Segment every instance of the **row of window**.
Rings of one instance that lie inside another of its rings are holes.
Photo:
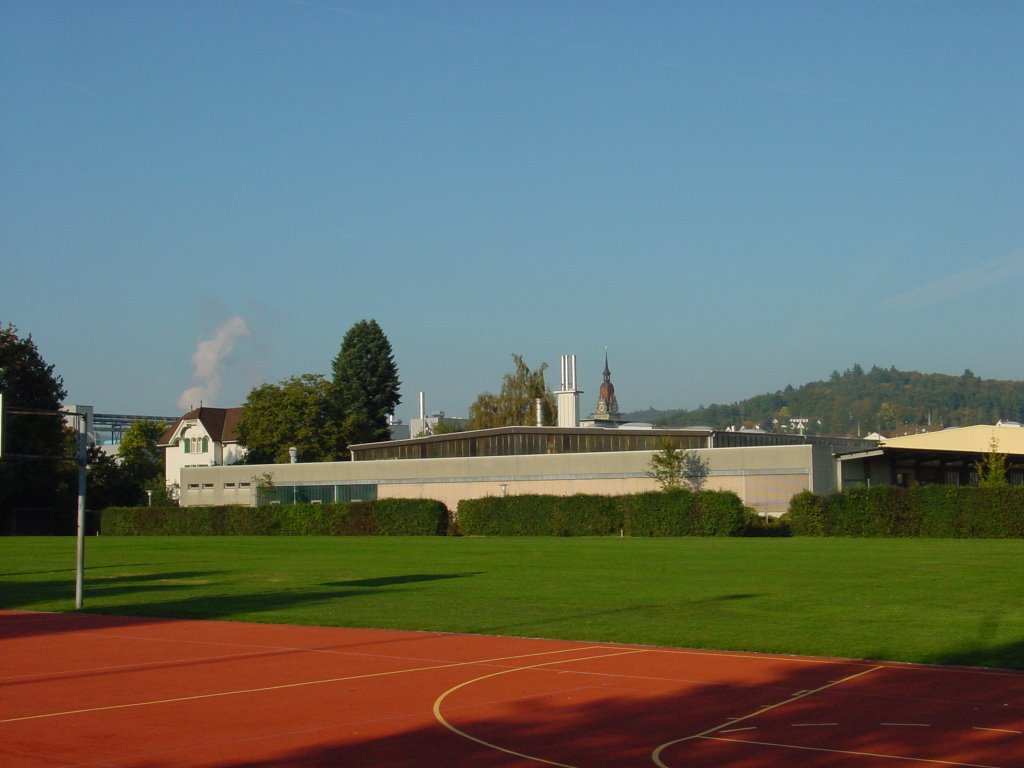
[[[958,485],[962,484],[964,480],[959,470],[945,470],[945,484],[954,485]],[[1024,485],[1024,471],[1009,471],[1005,477],[1009,485]],[[971,471],[967,473],[966,484],[973,486],[978,485],[979,481],[979,474],[975,471]]]
[[[184,453],[188,454],[193,453],[206,453],[209,449],[209,437],[201,437],[181,438]]]
[[[666,440],[679,449],[695,449],[708,447],[705,435],[682,435],[651,432],[640,434],[601,429],[569,432],[518,432],[514,431],[482,435],[455,435],[442,440],[429,439],[377,445],[354,452],[354,458],[358,460],[449,458],[551,454],[569,454],[599,452],[617,452],[661,449]]]
[[[221,485],[224,490],[249,490],[251,487],[251,482],[226,482]],[[214,487],[214,483],[188,483],[188,490],[212,490]]]
[[[339,503],[353,501],[368,501],[377,499],[378,486],[374,484],[345,484],[341,485],[278,485],[268,488],[260,488],[257,495],[257,504]],[[252,482],[224,482],[221,487],[224,491],[234,491],[251,492]],[[216,484],[209,482],[202,483],[189,483],[187,487],[191,491],[212,491]]]
[[[371,501],[377,499],[378,486],[374,484],[346,484],[342,485],[276,485],[270,488],[260,488],[257,495],[257,504],[262,506],[267,504],[338,503],[354,501]]]

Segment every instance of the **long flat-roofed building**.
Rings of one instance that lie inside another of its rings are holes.
[[[651,456],[667,442],[679,448],[693,450],[709,463],[708,489],[734,490],[746,504],[764,514],[778,515],[786,510],[790,497],[802,490],[830,493],[836,483],[834,453],[876,447],[875,441],[746,431],[732,432],[704,428],[670,429],[625,426],[620,428],[507,427],[351,446],[353,461],[310,463],[283,464],[181,468],[181,502],[182,506],[233,504],[328,502],[380,498],[430,498],[440,500],[453,510],[461,499],[510,494],[622,494],[653,490],[658,486],[649,473]]]

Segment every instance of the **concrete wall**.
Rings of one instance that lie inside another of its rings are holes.
[[[454,511],[461,499],[508,494],[545,494],[566,495],[581,493],[617,495],[658,489],[656,482],[647,475],[653,451],[429,459],[181,468],[181,506],[199,506],[229,504],[255,504],[255,488],[260,478],[268,475],[275,484],[376,484],[379,498],[428,498],[440,500]],[[830,455],[827,468],[817,469],[811,445],[782,446],[707,449],[696,452],[708,460],[710,472],[706,488],[735,491],[745,503],[763,513],[778,515],[786,511],[790,497],[801,490],[817,490],[816,477],[834,477]]]

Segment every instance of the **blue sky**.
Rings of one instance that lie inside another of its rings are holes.
[[[359,319],[376,318],[392,342],[403,385],[399,417],[412,418],[423,390],[430,410],[463,416],[479,392],[496,391],[518,352],[532,368],[546,361],[555,388],[561,353],[577,354],[583,412],[594,408],[606,346],[621,409],[690,407],[734,400],[815,380],[858,364],[1004,379],[1022,379],[1021,295],[1024,290],[1024,2],[340,2],[58,2],[5,0],[0,15],[0,323],[15,322],[63,377],[72,401],[103,411],[175,415],[190,398],[221,406],[240,405],[253,385],[306,373],[328,373],[346,330]]]

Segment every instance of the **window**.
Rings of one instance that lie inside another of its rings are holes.
[[[189,438],[183,438],[182,441],[183,449],[186,454],[190,453],[190,442]]]

